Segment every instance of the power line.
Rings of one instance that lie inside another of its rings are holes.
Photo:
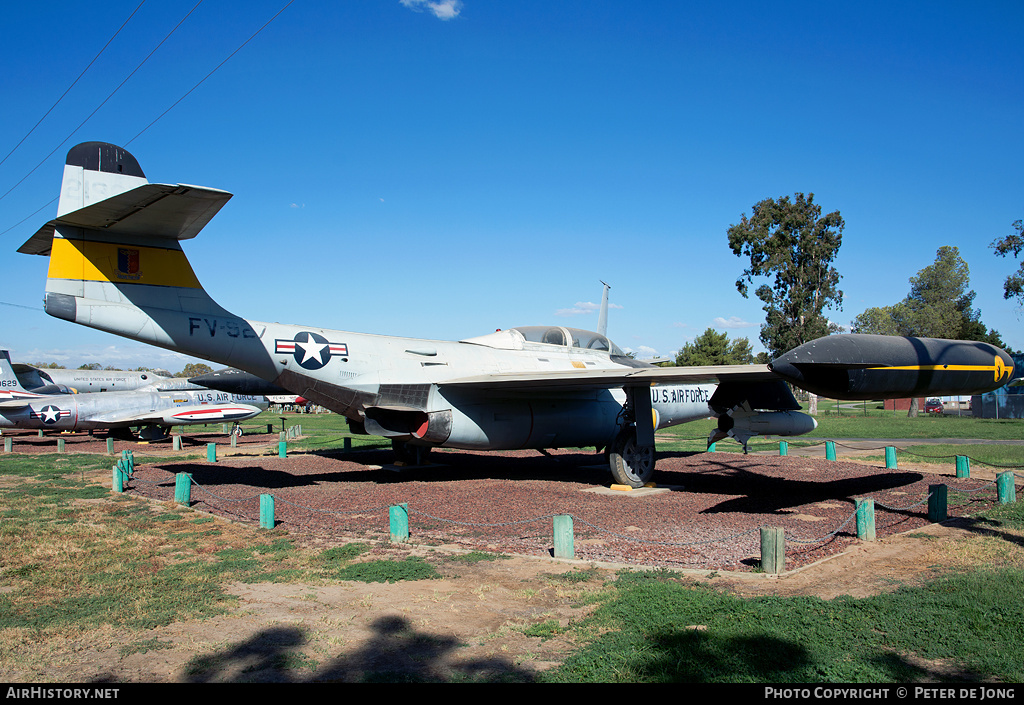
[[[110,100],[113,96],[148,60],[170,37],[193,12],[202,4],[203,0],[199,1],[136,67],[78,126],[41,161],[20,180],[0,197],[0,201],[4,198],[22,183],[56,152],[97,112]]]
[[[146,0],[142,0],[131,14],[111,37],[96,55],[79,75],[29,131],[10,151],[0,162],[1,166],[35,130],[78,82],[117,36],[141,8]]]
[[[292,4],[295,0],[289,0],[280,10],[263,25],[252,34],[247,40],[240,45],[219,64],[169,107],[125,144],[125,148],[134,141],[195,90],[236,54],[243,48]]]
[[[214,68],[176,101],[127,142],[124,146],[128,146],[192,93],[269,25],[295,1],[290,0],[285,5]],[[195,10],[204,0],[200,0],[192,9],[129,75],[75,130],[22,179],[4,194],[0,197],[0,201],[26,179],[48,159],[110,99],[113,95],[152,55]],[[0,233],[0,237],[16,228],[26,221],[34,216],[57,200],[56,196],[55,198],[18,222]]]
[[[41,207],[4,231],[0,232],[0,236],[5,234],[16,228],[29,219],[33,217],[41,211],[51,205],[58,200],[59,196],[52,199]]]
[[[0,304],[8,306],[26,309],[35,311],[40,310],[40,307],[35,307],[11,303],[0,301]]]

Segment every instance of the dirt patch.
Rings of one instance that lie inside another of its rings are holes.
[[[442,566],[443,579],[394,583],[339,583],[327,585],[277,584],[234,585],[230,589],[240,597],[240,607],[233,614],[202,621],[178,622],[152,630],[142,637],[103,630],[66,646],[60,663],[48,658],[46,674],[38,674],[44,681],[170,682],[307,682],[409,679],[435,681],[458,679],[532,681],[538,671],[560,662],[573,646],[564,634],[549,638],[529,637],[524,632],[528,626],[550,621],[563,627],[587,612],[575,602],[585,588],[565,584],[556,578],[571,566],[513,557],[474,565]]]

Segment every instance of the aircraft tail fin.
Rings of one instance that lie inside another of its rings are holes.
[[[134,156],[119,146],[92,141],[75,146],[68,153],[57,216],[43,227],[18,250],[50,257],[44,308],[52,316],[147,343],[235,366],[240,347],[248,349],[248,356],[258,353],[256,346],[241,344],[258,342],[258,335],[248,323],[220,307],[202,287],[179,242],[196,236],[231,197],[229,192],[190,185],[149,183]]]
[[[0,391],[7,392],[23,392],[27,391],[23,387],[15,372],[9,356],[9,351],[5,350],[0,350]]]

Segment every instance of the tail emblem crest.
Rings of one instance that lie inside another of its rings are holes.
[[[141,278],[140,269],[140,250],[132,248],[118,248],[117,253],[117,270],[119,278],[137,280]]]

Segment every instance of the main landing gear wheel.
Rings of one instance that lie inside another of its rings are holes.
[[[653,476],[656,462],[654,446],[637,446],[635,429],[630,428],[622,431],[617,437],[609,454],[609,465],[614,481],[618,484],[626,485],[635,488],[643,487]]]
[[[411,444],[393,438],[392,443],[393,450],[397,461],[407,465],[422,465],[427,463],[430,450],[429,446],[420,446]]]

